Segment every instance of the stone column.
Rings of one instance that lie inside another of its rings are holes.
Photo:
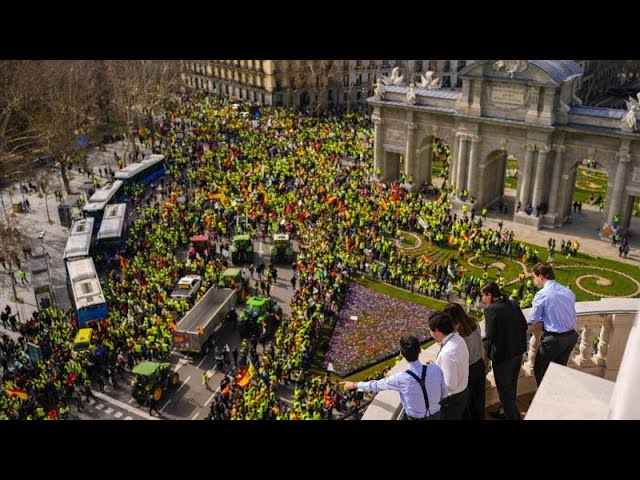
[[[612,225],[613,223],[613,219],[615,215],[620,215],[620,208],[622,204],[622,198],[624,194],[624,185],[627,172],[627,168],[630,161],[630,155],[627,153],[620,153],[617,155],[618,159],[618,163],[613,188],[611,192],[610,206],[608,210],[607,224]]]
[[[597,365],[604,366],[606,362],[608,352],[612,326],[611,325],[611,315],[608,315],[604,321],[600,331],[600,341],[598,345],[598,351],[596,356],[594,360]]]
[[[544,145],[539,147],[538,148],[538,157],[536,167],[536,172],[533,193],[533,202],[534,209],[541,203],[544,190],[544,185],[546,162],[548,154],[550,150],[549,146]]]
[[[384,130],[382,118],[378,115],[375,114],[371,117],[374,124],[374,175],[380,179],[384,179],[386,175],[385,161],[384,156]]]
[[[476,189],[477,181],[477,177],[479,169],[478,162],[478,149],[479,137],[474,135],[468,137],[470,142],[469,155],[469,164],[467,180],[467,186],[470,195],[473,195],[476,199],[480,196],[477,187]]]
[[[533,368],[535,363],[535,359],[541,342],[543,330],[542,327],[542,321],[528,326],[527,334],[531,332],[532,336],[529,342],[529,348],[527,354],[527,361],[523,365],[524,372],[530,375],[533,375]]]
[[[549,213],[554,214],[557,212],[558,206],[559,187],[563,168],[562,159],[565,148],[564,146],[556,146],[554,160],[551,183],[549,198]]]
[[[416,167],[416,159],[415,136],[417,124],[413,122],[407,123],[406,138],[405,161],[405,179],[407,184],[410,176],[413,180],[413,186],[418,176],[419,176]]]
[[[458,191],[462,191],[466,186],[466,178],[468,158],[468,140],[466,134],[459,134],[459,146],[457,172],[457,176],[456,180]]]
[[[535,147],[534,145],[527,144],[525,147],[525,157],[523,170],[520,174],[520,179],[522,180],[522,184],[520,187],[520,194],[519,199],[521,203],[521,210],[523,212],[530,198],[530,190],[532,170]]]
[[[593,353],[593,343],[598,332],[596,326],[592,325],[585,325],[581,334],[581,340],[579,350],[580,351],[579,355],[574,358],[574,362],[579,366],[589,366],[593,365],[592,359]]]

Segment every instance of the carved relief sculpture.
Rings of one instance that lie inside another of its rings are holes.
[[[434,72],[432,71],[428,71],[424,73],[426,74],[420,76],[421,82],[420,80],[419,87],[427,89],[441,89],[441,79],[437,77],[433,78]]]
[[[400,74],[400,68],[395,66],[392,70],[390,77],[384,76],[382,78],[382,82],[386,85],[398,85],[403,84],[404,80],[404,76]]]
[[[528,61],[524,60],[497,60],[494,64],[494,69],[497,71],[503,71],[510,75],[508,77],[512,78],[516,72],[517,73],[521,72],[527,69],[528,65]]]

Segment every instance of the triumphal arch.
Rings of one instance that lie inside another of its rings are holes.
[[[384,180],[411,180],[410,189],[431,182],[434,138],[439,137],[451,147],[451,163],[448,180],[458,193],[466,190],[474,198],[477,209],[494,204],[503,195],[507,156],[518,159],[518,184],[515,200],[521,203],[520,212],[513,209],[514,221],[538,227],[554,227],[562,225],[570,216],[578,166],[584,159],[591,159],[608,172],[608,187],[605,200],[605,221],[611,226],[616,216],[622,230],[629,227],[634,197],[640,197],[640,134],[637,123],[640,107],[635,99],[629,99],[626,110],[583,106],[574,93],[583,71],[573,60],[487,60],[473,63],[461,71],[462,87],[460,91],[442,90],[431,72],[426,73],[418,85],[404,81],[398,71],[376,85],[375,96],[368,100],[372,106],[375,131],[374,163],[377,175]],[[527,205],[542,206],[540,215],[524,213]]]

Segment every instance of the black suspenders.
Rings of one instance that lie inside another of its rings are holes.
[[[426,410],[425,417],[430,415],[429,405],[429,401],[426,389],[425,382],[427,370],[427,365],[423,365],[422,374],[421,379],[413,372],[409,370],[405,371],[416,380],[419,384],[422,390],[425,402]]]

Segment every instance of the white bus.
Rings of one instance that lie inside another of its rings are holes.
[[[107,304],[91,257],[67,261],[67,266],[68,280],[79,322],[82,327],[86,327],[88,323],[98,321],[107,318],[108,314]]]
[[[125,186],[136,184],[141,185],[147,185],[166,172],[165,155],[158,154],[154,154],[139,162],[133,163],[115,173],[115,178],[124,182]]]
[[[63,259],[66,261],[77,258],[89,257],[92,246],[92,236],[94,221],[93,217],[83,219],[75,220],[72,225],[68,239],[64,250]]]
[[[124,186],[122,181],[116,179],[112,184],[108,184],[94,193],[90,198],[87,204],[83,206],[83,211],[86,217],[91,217],[95,218],[94,229],[99,229],[104,212],[106,206],[113,203],[123,202],[125,199]]]
[[[102,221],[96,239],[96,249],[100,254],[113,255],[122,248],[124,247],[124,242],[126,238],[126,225],[127,203],[119,203],[106,206]]]

